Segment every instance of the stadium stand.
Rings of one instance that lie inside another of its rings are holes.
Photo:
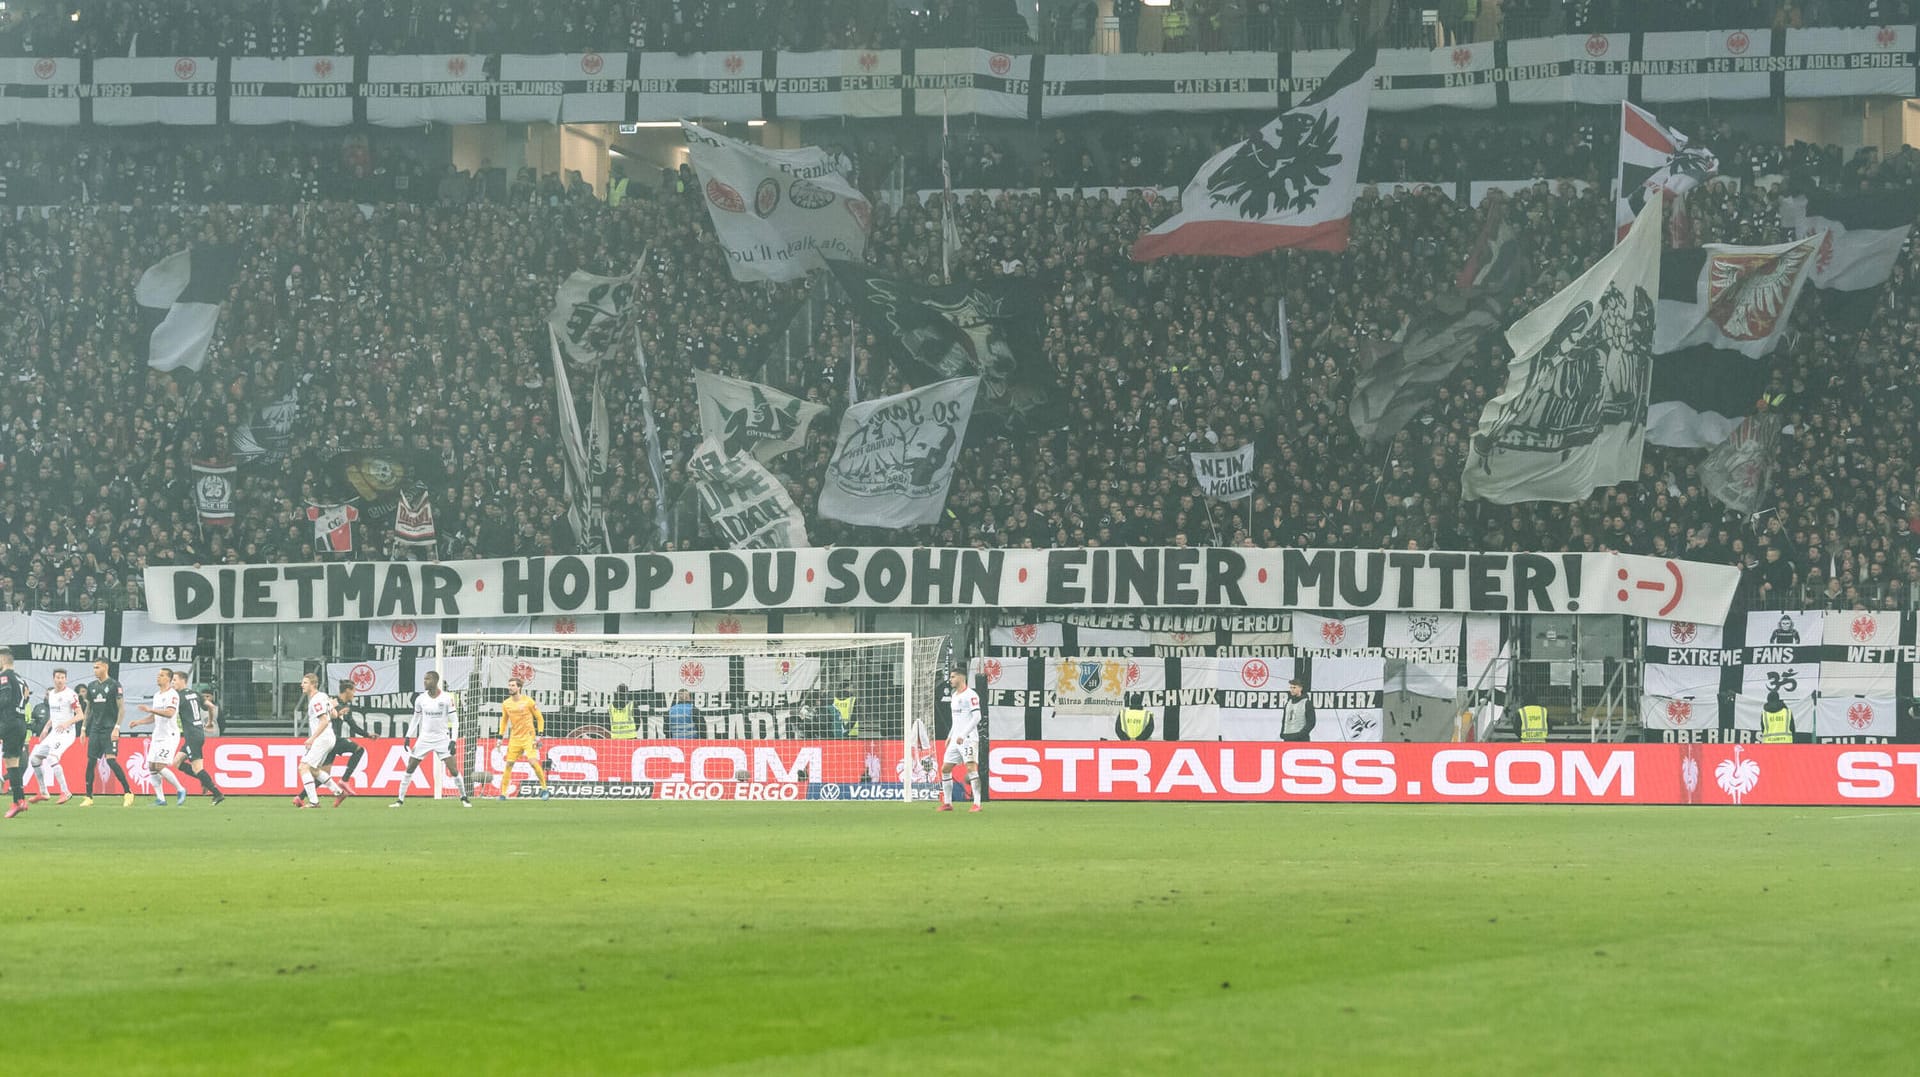
[[[340,450],[387,449],[420,454],[448,476],[437,506],[442,556],[493,556],[570,547],[550,417],[514,405],[545,386],[543,319],[558,280],[574,269],[619,266],[651,250],[654,287],[645,328],[670,470],[667,504],[679,504],[682,464],[700,436],[689,377],[696,368],[764,378],[762,342],[792,291],[733,283],[711,239],[704,207],[676,173],[642,178],[617,208],[551,175],[495,184],[457,173],[405,138],[322,135],[297,147],[138,136],[12,142],[4,153],[11,201],[20,207],[0,227],[0,279],[14,301],[0,322],[0,350],[18,357],[15,391],[0,406],[7,533],[0,597],[10,609],[139,606],[139,569],[149,562],[310,559],[314,546],[306,510]],[[1348,255],[1278,254],[1247,265],[1194,261],[1143,268],[1126,259],[1127,243],[1164,212],[1141,197],[972,196],[961,206],[962,277],[1014,276],[1043,290],[1046,352],[1060,370],[1066,424],[1023,444],[993,438],[963,456],[946,520],[913,538],[952,545],[1218,544],[1616,549],[1743,563],[1756,602],[1909,608],[1920,598],[1920,453],[1915,392],[1897,372],[1920,332],[1920,299],[1905,261],[1865,333],[1826,323],[1812,304],[1775,383],[1794,428],[1772,511],[1757,530],[1735,521],[1699,489],[1697,452],[1650,451],[1643,481],[1575,506],[1463,507],[1458,492],[1462,445],[1500,370],[1493,342],[1384,453],[1366,453],[1344,415],[1361,341],[1383,339],[1461,260],[1481,213],[1434,190],[1364,200]],[[206,376],[148,374],[138,363],[140,322],[127,288],[142,270],[185,241],[236,243],[243,266]],[[1543,183],[1514,196],[1539,264],[1508,315],[1526,310],[1598,255],[1612,204],[1592,191]],[[243,469],[234,528],[199,528],[188,493],[190,461],[218,453],[261,408],[291,396],[299,401],[285,468]],[[1844,159],[1833,147],[1732,150],[1727,171],[1784,173],[1796,188],[1910,182],[1920,154]],[[871,334],[849,341],[846,309],[833,304],[787,383],[803,395],[837,405],[850,345],[870,393],[900,384]],[[617,467],[610,522],[616,548],[650,548],[656,501],[638,441],[638,393],[627,391],[614,416]],[[1262,471],[1250,511],[1208,514],[1183,458],[1190,447],[1257,443]],[[919,280],[938,273],[938,214],[912,201],[893,209],[881,197],[872,246],[878,265]],[[1773,195],[1749,186],[1713,186],[1691,206],[1702,239],[1765,243],[1783,238]],[[805,450],[778,462],[819,543],[875,540],[812,514],[834,424],[820,422]],[[1411,176],[1491,144],[1471,138],[1417,151],[1389,131],[1376,140],[1370,171]],[[1593,173],[1612,148],[1554,157],[1554,132],[1542,129],[1505,161]],[[1276,377],[1272,296],[1287,295],[1298,371],[1291,382]],[[1151,174],[1076,175],[1074,182],[1177,177],[1197,143]],[[1045,161],[1032,157],[981,184],[1044,182]],[[385,550],[390,520],[360,520],[359,549]],[[707,546],[696,520],[682,520],[674,546]]]

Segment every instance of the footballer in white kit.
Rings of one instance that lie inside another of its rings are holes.
[[[129,727],[153,726],[145,758],[156,805],[165,806],[165,789],[169,783],[176,789],[180,805],[187,800],[184,787],[174,770],[181,742],[180,708],[179,694],[171,686],[171,670],[162,667],[157,673],[157,689],[150,702],[139,707],[146,717],[134,720]]]
[[[442,691],[439,674],[433,670],[423,675],[425,690],[416,695],[406,773],[402,778],[396,799],[389,807],[404,806],[411,777],[422,762],[432,756],[439,756],[454,778],[464,807],[471,807],[471,801],[460,762],[453,749],[452,734],[456,710],[453,695]]]
[[[294,797],[296,807],[318,806],[317,785],[330,786],[336,794],[334,803],[337,808],[347,795],[347,789],[329,774],[336,738],[333,726],[335,704],[332,697],[319,689],[319,674],[306,673],[302,680],[303,698],[309,729],[301,760],[302,792]]]
[[[967,765],[975,762],[981,711],[978,695],[968,684],[964,670],[954,669],[948,674],[952,691],[950,707],[951,724],[942,761],[940,778],[941,802],[938,811],[952,811],[950,776],[959,781],[973,801],[970,811],[981,811],[981,783],[976,772],[970,784],[966,775]]]
[[[53,685],[45,695],[47,718],[43,734],[29,757],[29,773],[39,775],[41,789],[30,802],[42,801],[48,798],[58,785],[62,804],[71,797],[61,760],[77,738],[79,724],[82,719],[77,690],[68,687],[66,671],[58,668],[53,674]]]

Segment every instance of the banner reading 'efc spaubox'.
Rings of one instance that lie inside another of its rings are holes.
[[[1204,801],[1456,803],[1848,805],[1866,803],[1920,807],[1920,746],[1633,744],[1629,745],[1407,744],[1150,743],[1017,741],[994,743],[989,754],[990,789],[996,800]]]

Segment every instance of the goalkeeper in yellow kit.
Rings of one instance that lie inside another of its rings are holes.
[[[544,729],[544,717],[536,702],[522,692],[522,682],[518,677],[508,680],[509,696],[503,701],[499,736],[508,742],[500,778],[500,791],[495,800],[505,800],[515,762],[523,760],[531,766],[539,780],[541,799],[548,799],[550,795],[547,776],[538,757],[538,736]]]

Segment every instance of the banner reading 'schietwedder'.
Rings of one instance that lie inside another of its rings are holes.
[[[165,623],[490,617],[654,611],[797,610],[828,608],[1178,608],[1625,614],[1651,619],[1722,623],[1739,578],[1732,567],[1624,554],[1201,548],[1079,548],[1024,550],[843,547],[540,557],[442,562],[367,562],[147,568],[144,578],[151,619]]]

